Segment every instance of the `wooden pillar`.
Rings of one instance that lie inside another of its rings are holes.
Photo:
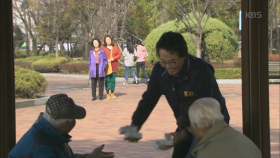
[[[0,3],[0,51],[1,49],[0,56],[0,158],[8,157],[8,153],[14,146],[16,142],[15,135],[15,104],[14,81],[14,63],[13,44],[13,40],[12,7],[12,0],[1,0]]]
[[[242,16],[242,95],[243,117],[243,133],[248,137],[259,147],[262,152],[263,158],[270,158],[270,134],[269,111],[269,94],[268,61],[268,0],[241,0]]]

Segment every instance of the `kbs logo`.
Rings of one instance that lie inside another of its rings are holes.
[[[262,16],[261,12],[246,12],[246,18],[261,18]]]

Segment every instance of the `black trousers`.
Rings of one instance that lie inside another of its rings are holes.
[[[141,67],[143,75],[144,74],[146,78],[146,79],[150,79],[149,78],[145,70],[145,62],[144,61],[142,62],[137,62],[136,65],[137,75],[136,73],[138,79],[139,77],[140,67]]]
[[[172,153],[172,158],[185,158],[187,156],[191,146],[193,139],[193,137],[189,138],[187,138],[187,139],[180,142],[175,146],[174,145],[173,155]],[[176,132],[180,132],[180,131],[177,127]]]
[[[99,77],[99,66],[100,65],[96,64],[96,78],[91,78],[92,88],[92,97],[95,98],[96,98],[96,94],[97,82],[98,80],[99,90],[99,97],[101,98],[103,97],[104,89],[104,83],[105,77]]]

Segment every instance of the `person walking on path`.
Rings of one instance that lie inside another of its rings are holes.
[[[122,55],[124,56],[125,75],[125,82],[124,80],[123,84],[128,84],[128,72],[129,70],[131,74],[135,80],[136,85],[138,83],[138,79],[135,73],[134,72],[133,68],[134,62],[134,58],[137,57],[135,48],[134,47],[131,40],[129,38],[127,41],[127,46],[123,51]]]
[[[101,49],[105,50],[106,55],[108,60],[108,63],[111,63],[111,68],[112,73],[106,75],[105,80],[105,86],[107,94],[107,99],[116,98],[115,93],[114,95],[115,88],[116,81],[115,83],[116,76],[117,71],[118,73],[118,59],[120,59],[121,55],[121,53],[117,45],[113,43],[112,38],[111,36],[107,35],[104,39],[104,43]],[[110,95],[110,91],[111,89],[111,93]]]
[[[99,90],[99,100],[103,100],[104,86],[105,73],[105,69],[107,65],[108,62],[107,59],[105,52],[103,49],[100,49],[101,43],[99,39],[98,38],[94,38],[91,43],[94,48],[93,49],[89,51],[88,66],[89,64],[89,77],[91,78],[92,88],[92,101],[94,101],[98,98],[96,98],[96,92],[97,82],[98,80]]]
[[[148,55],[148,53],[146,49],[146,47],[141,44],[141,41],[138,41],[137,44],[137,62],[136,64],[137,76],[139,79],[140,66],[142,70],[142,72],[145,76],[147,80],[147,84],[149,82],[149,78],[145,70],[145,65],[146,61],[145,59]]]

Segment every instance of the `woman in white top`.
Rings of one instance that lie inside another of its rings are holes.
[[[125,59],[124,61],[125,71],[125,80],[123,84],[128,84],[128,71],[129,69],[131,74],[135,80],[134,84],[135,83],[138,83],[136,74],[134,72],[133,67],[134,63],[134,59],[135,59],[137,55],[136,56],[136,51],[133,45],[131,40],[129,38],[127,41],[127,46],[123,51],[123,53],[122,53]]]

